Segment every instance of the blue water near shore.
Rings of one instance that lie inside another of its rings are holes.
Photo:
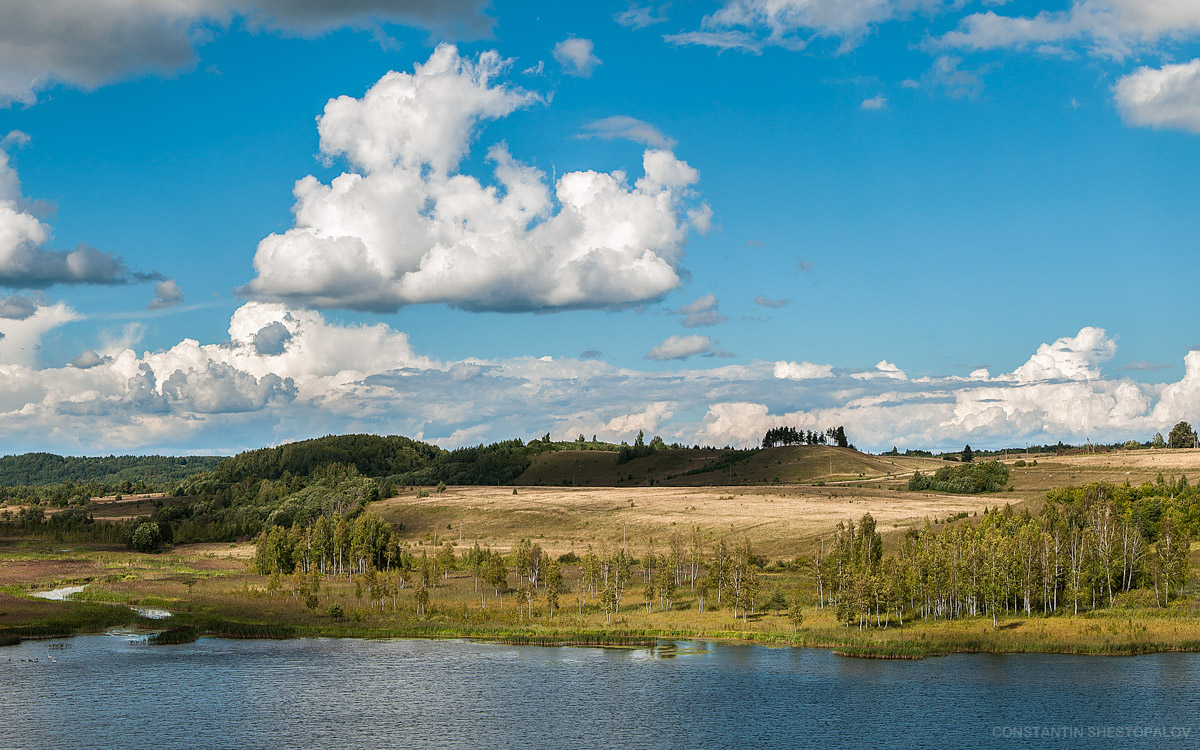
[[[24,643],[0,650],[0,748],[746,748],[1009,748],[1200,747],[1200,654],[1165,654],[1130,657],[1082,657],[1039,655],[961,655],[907,662],[849,659],[822,650],[679,642],[642,650],[518,647],[458,641],[301,639],[282,641],[203,640],[180,646],[151,646],[131,635],[109,635]]]

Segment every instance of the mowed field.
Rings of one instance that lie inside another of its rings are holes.
[[[661,545],[674,531],[687,535],[693,527],[700,527],[711,541],[749,539],[760,554],[787,559],[807,551],[812,542],[842,521],[860,518],[869,511],[877,520],[882,531],[897,530],[961,512],[974,513],[1003,499],[994,495],[968,496],[907,492],[866,484],[860,487],[702,487],[560,488],[520,487],[517,495],[508,487],[454,487],[422,499],[413,491],[372,505],[372,510],[390,523],[404,525],[402,537],[418,543],[436,537],[470,545],[476,541],[506,550],[522,538],[532,538],[554,555],[572,551],[582,555],[588,546],[619,545],[623,540],[640,549],[651,536]]]

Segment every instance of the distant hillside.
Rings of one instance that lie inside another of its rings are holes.
[[[222,461],[221,457],[208,456],[190,457],[142,456],[67,457],[46,453],[0,456],[0,486],[45,486],[71,482],[95,482],[112,486],[128,481],[133,484],[142,481],[149,485],[170,484],[215,467]]]
[[[541,453],[533,457],[530,467],[514,482],[522,485],[613,486],[642,486],[646,485],[697,486],[852,480],[907,472],[943,465],[942,460],[901,457],[870,456],[849,448],[816,445],[779,447],[757,450],[707,449],[665,449],[619,464],[617,455],[611,452],[583,451]]]
[[[400,436],[382,436],[366,434],[352,434],[304,440],[275,447],[250,450],[222,460],[207,473],[195,476],[181,487],[177,494],[202,494],[241,484],[252,484],[264,480],[279,480],[286,477],[307,477],[321,469],[336,464],[353,466],[357,473],[367,477],[382,477],[407,473],[427,467],[447,452],[435,446]]]

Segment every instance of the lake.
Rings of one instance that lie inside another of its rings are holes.
[[[137,636],[114,634],[28,642],[0,650],[0,748],[158,747],[163,748],[360,748],[728,748],[739,747],[836,748],[859,744],[903,748],[999,748],[1196,747],[1200,740],[1200,654],[1164,654],[1133,657],[1082,657],[1039,655],[961,655],[908,662],[849,659],[824,650],[681,642],[640,650],[518,647],[459,641],[315,639],[248,641],[206,639],[180,646],[150,646]]]

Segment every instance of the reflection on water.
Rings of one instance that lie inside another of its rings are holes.
[[[158,620],[170,618],[172,615],[169,611],[161,609],[151,608],[131,605],[131,609],[139,615],[146,618]]]
[[[32,642],[0,650],[0,748],[170,747],[462,747],[767,747],[837,748],[862,740],[873,746],[916,748],[991,748],[1200,747],[1200,654],[1170,654],[1116,658],[1029,655],[948,657],[908,663],[849,659],[824,651],[667,641],[651,649],[542,648],[454,641],[305,639],[286,641],[203,640],[179,646],[152,646],[130,633]]]
[[[89,584],[62,587],[39,592],[34,592],[29,595],[35,598],[56,601],[64,601],[85,590]],[[163,609],[129,605],[129,608],[139,615],[148,619],[160,620],[172,617],[171,612]]]
[[[55,601],[64,601],[74,595],[82,592],[87,588],[87,584],[81,585],[63,587],[32,593],[31,597]]]

